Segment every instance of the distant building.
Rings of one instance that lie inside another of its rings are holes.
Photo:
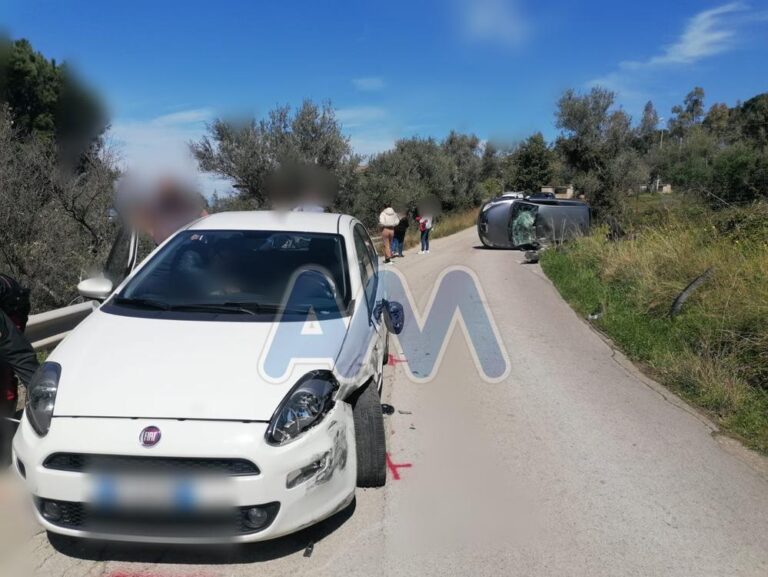
[[[670,194],[673,192],[672,185],[668,183],[662,185],[657,180],[652,186],[644,185],[639,187],[640,192],[655,192],[663,194]]]

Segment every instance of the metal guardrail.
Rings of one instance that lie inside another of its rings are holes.
[[[26,328],[25,335],[31,342],[35,350],[46,350],[54,347],[76,326],[94,310],[100,304],[94,300],[49,311],[30,316]]]

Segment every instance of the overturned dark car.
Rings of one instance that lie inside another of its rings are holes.
[[[486,202],[481,207],[477,222],[478,234],[483,245],[490,248],[535,249],[546,245],[559,243],[588,233],[590,225],[590,207],[584,202],[573,200],[549,199],[521,199],[511,195],[504,195]]]

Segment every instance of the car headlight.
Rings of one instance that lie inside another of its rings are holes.
[[[61,373],[61,366],[54,362],[44,362],[33,375],[27,388],[27,394],[25,408],[25,412],[30,423],[35,431],[41,436],[45,436],[49,430]]]
[[[295,439],[303,433],[316,425],[321,421],[334,405],[333,396],[339,385],[329,371],[312,371],[303,377],[291,390],[278,407],[272,417],[266,433],[266,441],[273,445],[283,445]]]

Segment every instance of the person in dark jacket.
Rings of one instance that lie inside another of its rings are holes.
[[[36,355],[30,343],[23,335],[30,314],[30,303],[29,290],[23,287],[13,278],[4,274],[0,274],[0,391],[2,395],[1,401],[12,396],[15,402],[15,379],[13,383],[13,392],[9,392],[7,380],[2,377],[3,373],[16,374],[25,386],[37,368],[38,364]]]
[[[405,236],[409,225],[407,213],[401,216],[399,223],[395,226],[394,231],[393,245],[392,248],[393,257],[403,257],[404,243]]]
[[[19,330],[13,321],[4,311],[0,310],[0,363],[7,365],[24,385],[28,384],[38,367],[37,356],[30,343]],[[14,394],[13,401],[17,400]]]
[[[18,392],[16,376],[26,387],[38,367],[37,355],[31,345],[22,333],[26,326],[29,313],[29,291],[21,287],[17,281],[6,275],[0,275],[0,463],[6,463],[10,455],[10,445],[15,428],[9,419],[14,417],[18,401]]]

